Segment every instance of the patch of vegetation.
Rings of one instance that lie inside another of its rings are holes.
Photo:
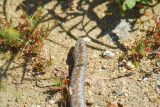
[[[137,5],[142,6],[143,4],[148,5],[152,5],[152,3],[147,0],[124,0],[123,5],[121,5],[121,0],[118,0],[121,13],[122,17],[123,16],[125,15],[125,11],[131,9]]]
[[[11,20],[10,22],[6,21],[2,22],[2,23],[0,26],[0,46],[1,44],[0,52],[5,54],[7,53],[11,53],[9,54],[14,55],[20,53],[21,53],[19,57],[25,57],[25,59],[29,59],[29,63],[32,65],[33,69],[33,70],[40,71],[49,66],[53,64],[52,63],[51,57],[49,60],[44,58],[42,58],[40,54],[44,45],[43,41],[45,40],[49,33],[48,30],[49,26],[46,28],[43,27],[45,26],[39,27],[38,27],[40,23],[41,19],[42,11],[42,6],[39,6],[36,12],[31,16],[29,16],[21,9],[23,13],[23,14],[21,17],[21,21],[18,22],[17,26],[14,26],[13,22]]]
[[[160,22],[158,22],[156,26],[154,31],[153,32],[152,31],[153,35],[145,38],[145,40],[141,40],[140,43],[138,43],[136,47],[132,48],[132,50],[134,61],[136,67],[138,67],[139,64],[138,63],[136,59],[140,56],[143,57],[147,55],[148,55],[148,58],[155,59],[155,58],[159,60],[160,60]]]

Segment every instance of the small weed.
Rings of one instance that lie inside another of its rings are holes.
[[[140,5],[141,7],[143,4],[148,5],[152,5],[152,3],[147,0],[124,0],[123,5],[121,5],[121,0],[118,0],[119,5],[120,9],[120,12],[123,17],[125,15],[125,11],[131,9],[136,6],[136,4]]]
[[[153,30],[153,35],[149,37],[146,37],[145,40],[141,40],[135,48],[132,48],[133,57],[134,59],[134,63],[136,67],[139,65],[136,59],[136,57],[140,56],[143,57],[147,55],[147,53],[149,57],[150,56],[149,58],[155,59],[153,58],[159,58],[160,61],[160,22],[158,23],[157,24],[154,31]]]
[[[22,53],[18,55],[24,55],[22,56],[26,58],[29,59],[29,64],[31,64],[36,75],[45,73],[43,70],[47,67],[53,63],[51,59],[49,60],[42,58],[40,54],[44,45],[43,41],[44,41],[49,33],[48,32],[48,28],[44,28],[44,26],[43,25],[40,29],[38,26],[40,24],[42,11],[43,10],[42,6],[38,6],[38,8],[36,12],[31,16],[29,16],[24,12],[22,8],[21,9],[23,13],[22,17],[21,15],[21,21],[17,23],[19,24],[16,26],[11,22],[13,21],[7,22],[3,22],[0,27],[0,45],[4,47],[0,51],[4,50],[3,51],[3,52],[13,54]],[[22,57],[21,56],[17,56],[20,57]],[[8,57],[7,58],[8,60]]]

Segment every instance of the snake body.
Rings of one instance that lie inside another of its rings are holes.
[[[84,77],[86,69],[87,61],[87,53],[88,53],[86,45],[83,39],[81,38],[80,37],[77,41],[75,46],[73,55],[74,59],[74,64],[71,76],[70,91],[70,103],[71,107],[86,107],[86,106],[84,95],[84,91],[83,93],[84,89],[83,90],[84,86]]]

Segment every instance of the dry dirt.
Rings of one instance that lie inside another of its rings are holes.
[[[126,17],[121,17],[118,5],[114,0],[80,0],[77,7],[71,3],[73,1],[61,0],[43,0],[39,3],[43,6],[43,14],[41,24],[47,27],[49,23],[50,34],[44,42],[45,44],[40,55],[49,60],[51,52],[53,64],[50,68],[42,69],[47,73],[35,77],[43,80],[39,81],[44,84],[54,82],[52,77],[57,77],[61,78],[73,65],[73,61],[71,51],[78,37],[83,37],[86,42],[88,49],[88,60],[87,69],[85,75],[85,97],[87,106],[94,107],[106,107],[109,101],[116,102],[122,106],[127,107],[160,107],[160,78],[159,69],[156,71],[160,64],[156,59],[149,59],[145,56],[141,61],[138,68],[127,69],[124,64],[130,61],[124,56],[126,52],[130,53],[129,49],[146,36],[145,30],[147,30],[149,25],[155,26],[157,19],[153,19],[160,14],[160,4],[156,4],[148,8],[152,11],[145,15],[147,7],[138,7],[126,12]],[[55,107],[62,106],[63,101],[59,101],[63,98],[61,91],[55,91],[53,87],[38,87],[36,84],[36,80],[32,73],[32,66],[22,58],[14,56],[8,58],[4,58],[5,55],[1,53],[0,60],[0,67],[1,81],[4,87],[0,92],[0,107]],[[21,5],[24,11],[29,15],[33,15],[37,7],[37,0],[0,0],[0,12],[1,12],[0,16],[8,20],[12,20],[15,26],[16,26],[22,13],[20,6]],[[110,51],[115,55],[111,58],[102,58],[102,54],[106,51]],[[125,59],[120,60],[123,55]],[[22,3],[26,6],[25,8]]]

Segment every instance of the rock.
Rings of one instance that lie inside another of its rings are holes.
[[[131,30],[131,24],[130,24],[132,22],[132,20],[129,20],[127,21],[125,19],[120,20],[119,24],[115,27],[115,29],[113,30],[113,33],[110,33],[111,36],[113,40],[116,40],[116,39],[123,39],[123,40],[126,39],[129,33],[129,32]],[[115,34],[118,36],[118,38],[115,36]],[[114,34],[113,34],[114,33]]]
[[[118,96],[119,94],[119,96],[123,94],[121,90],[122,89],[114,89],[114,91]]]
[[[87,105],[92,105],[95,101],[96,100],[92,97],[89,97],[87,101],[86,100]]]
[[[157,98],[159,97],[155,96],[150,96],[149,99],[149,101],[153,102],[157,102],[158,99]]]
[[[119,107],[117,103],[115,102],[109,102],[107,106],[108,107]]]
[[[114,53],[113,53],[110,51],[106,51],[103,53],[103,57],[107,59],[112,58],[114,57]]]
[[[102,69],[107,69],[109,67],[106,65],[102,65]]]
[[[92,59],[98,59],[100,57],[96,54],[93,54],[91,58]]]
[[[88,94],[89,96],[93,96],[93,92],[90,90],[88,90]]]
[[[132,61],[130,61],[126,63],[126,68],[129,69],[134,69],[136,67],[130,62]]]
[[[124,73],[128,70],[124,67],[118,67],[118,68],[121,73]]]
[[[153,14],[152,10],[150,9],[146,9],[144,12],[145,17],[146,16],[149,16]]]
[[[42,107],[39,105],[37,105],[37,107]]]
[[[86,42],[90,42],[92,40],[88,37],[86,37],[82,39]]]
[[[51,104],[51,105],[55,103],[55,101],[51,100],[49,100],[49,104]]]

